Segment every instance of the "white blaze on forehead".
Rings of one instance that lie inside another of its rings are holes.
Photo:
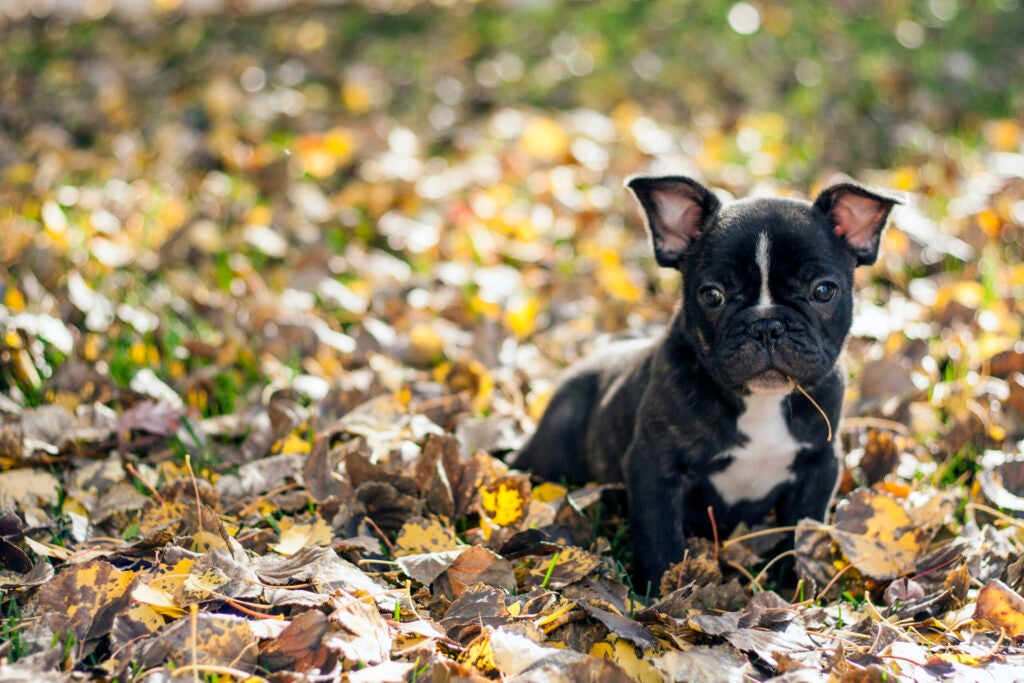
[[[770,242],[767,232],[762,231],[759,236],[756,247],[755,258],[761,277],[761,282],[758,306],[763,307],[771,306],[773,303],[769,287],[770,251]]]

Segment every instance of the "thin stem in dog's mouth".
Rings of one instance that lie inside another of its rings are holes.
[[[794,387],[808,400],[819,413],[825,421],[827,428],[827,441],[831,442],[833,438],[833,431],[831,423],[827,415],[821,407],[809,393],[798,383],[791,377],[787,375],[787,378],[793,387]]]

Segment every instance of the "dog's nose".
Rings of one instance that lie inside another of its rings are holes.
[[[772,318],[765,318],[753,321],[749,327],[749,333],[754,339],[762,344],[773,345],[785,334],[785,326],[780,320]]]

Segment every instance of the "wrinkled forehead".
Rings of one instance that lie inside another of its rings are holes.
[[[835,235],[828,218],[809,203],[801,200],[782,198],[765,198],[739,201],[728,205],[720,211],[716,224],[708,234],[703,263],[709,266],[712,252],[715,262],[735,268],[757,270],[768,259],[778,262],[786,261],[793,265],[803,260],[835,259],[844,260],[844,252],[840,238]]]

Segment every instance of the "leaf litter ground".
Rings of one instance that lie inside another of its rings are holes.
[[[49,118],[17,120],[16,162],[2,167],[0,464],[0,677],[4,680],[201,677],[207,680],[681,680],[1006,680],[1024,677],[1024,535],[1024,391],[1021,128],[1012,121],[989,121],[977,149],[937,144],[929,159],[946,169],[941,177],[907,168],[861,173],[864,180],[906,191],[917,201],[894,216],[879,264],[861,278],[858,325],[847,355],[853,379],[841,437],[848,465],[829,524],[803,522],[795,531],[800,588],[786,591],[771,583],[770,529],[743,529],[733,538],[699,543],[663,580],[660,599],[630,584],[631,552],[621,489],[604,485],[570,489],[511,470],[500,460],[532,430],[560,368],[608,338],[650,334],[667,320],[679,281],[655,269],[620,180],[644,167],[657,140],[684,135],[628,101],[609,114],[507,108],[466,119],[444,156],[427,151],[422,133],[360,103],[362,79],[328,93],[313,51],[305,54],[306,77],[255,85],[251,57],[204,58],[165,110],[141,86],[147,74],[124,68],[137,49],[114,42],[93,56],[108,69],[102,97],[80,91],[91,140],[75,140],[74,109]],[[766,183],[749,157],[732,158],[708,143],[698,157],[705,177],[740,194]],[[64,56],[15,77],[53,86],[81,67]],[[318,36],[315,18],[281,22],[276,39]],[[301,95],[305,110],[287,113],[291,95]],[[190,41],[187,21],[170,40]]]

